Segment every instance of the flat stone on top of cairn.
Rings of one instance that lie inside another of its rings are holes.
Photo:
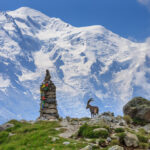
[[[46,69],[46,73],[45,78],[40,87],[41,98],[40,111],[40,115],[39,120],[49,120],[58,119],[59,117],[57,108],[56,93],[56,87],[52,81],[51,82],[51,77],[48,69],[47,71]]]

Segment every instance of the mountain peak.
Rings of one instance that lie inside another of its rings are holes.
[[[47,16],[41,12],[28,7],[22,7],[20,8],[19,8],[13,11],[11,11],[5,12],[13,18],[20,22],[21,19],[22,21],[22,19],[26,22],[28,21],[33,24],[35,25],[35,24],[42,27],[42,25],[45,29],[47,24],[48,25],[47,28],[52,29],[56,31],[61,31],[62,29],[62,31],[69,27],[73,27],[72,26],[64,22],[60,19],[59,18],[51,17]],[[22,25],[19,27],[22,28]]]
[[[26,18],[27,16],[34,17],[42,17],[48,19],[50,18],[41,12],[37,10],[27,7],[21,7],[13,11],[8,11],[7,13],[12,16],[15,17]]]

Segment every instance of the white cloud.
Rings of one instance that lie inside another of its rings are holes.
[[[150,9],[150,0],[137,0],[138,2],[144,5],[149,9]]]
[[[5,88],[9,86],[10,84],[10,80],[8,79],[4,79],[3,76],[0,75],[0,88]]]

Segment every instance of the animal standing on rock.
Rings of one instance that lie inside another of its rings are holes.
[[[91,118],[95,116],[96,114],[97,116],[99,112],[99,108],[96,106],[91,106],[89,103],[94,100],[91,98],[90,98],[87,103],[87,105],[86,109],[88,109],[89,107],[91,114]]]

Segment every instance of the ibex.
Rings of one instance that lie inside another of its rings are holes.
[[[94,100],[91,98],[90,98],[87,103],[87,105],[86,109],[88,109],[89,107],[91,114],[91,118],[95,116],[93,115],[97,115],[99,112],[99,108],[96,106],[91,106],[89,103]]]

